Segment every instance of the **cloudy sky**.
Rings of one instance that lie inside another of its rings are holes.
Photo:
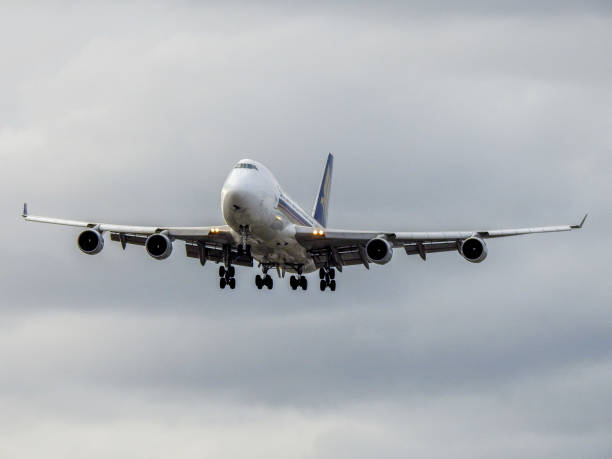
[[[612,454],[612,235],[612,8],[609,1],[437,2],[354,2],[272,3],[130,2],[1,3],[0,8],[0,220],[3,236],[0,241],[0,457],[20,458],[374,458],[519,458],[609,458]],[[251,270],[238,269],[236,291],[219,291],[215,267],[185,258],[180,246],[166,262],[153,261],[139,248],[109,243],[100,255],[88,258],[76,250],[76,230],[25,223],[18,216],[24,199],[33,213],[119,223],[193,225],[221,223],[219,191],[228,170],[236,160],[249,156],[268,165],[294,198],[310,209],[328,151],[337,155],[329,226],[397,230],[496,228],[573,223],[588,211],[591,215],[583,231],[490,241],[487,262],[474,266],[453,253],[430,256],[426,262],[397,252],[391,264],[368,271],[356,266],[339,275],[337,292],[295,292],[278,280],[273,291],[256,291]]]

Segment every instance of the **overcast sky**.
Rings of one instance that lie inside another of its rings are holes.
[[[612,4],[608,1],[438,2],[386,2],[234,3],[203,5],[199,2],[1,3],[0,8],[0,221],[3,236],[0,241],[0,457],[15,458],[407,458],[608,458],[612,456],[612,211]],[[87,257],[76,249],[76,229],[23,223],[18,215],[25,199],[32,213],[117,223],[191,225],[221,224],[220,188],[232,164],[245,156],[265,163],[294,198],[310,211],[328,151],[336,155],[329,223],[332,227],[395,230],[448,230],[576,223],[587,210],[591,214],[583,231],[490,241],[488,260],[475,266],[454,253],[431,255],[425,262],[397,251],[390,265],[369,270],[356,266],[339,275],[337,292],[294,292],[279,279],[273,291],[257,291],[252,283],[256,270],[238,269],[236,291],[219,291],[216,266],[185,258],[181,242],[170,259],[158,263],[138,247],[122,248],[109,240],[102,254]]]

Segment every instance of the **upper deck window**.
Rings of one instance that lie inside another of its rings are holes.
[[[246,163],[239,163],[235,165],[234,168],[242,168],[258,170],[256,166],[254,164]]]

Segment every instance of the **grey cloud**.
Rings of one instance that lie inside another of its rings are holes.
[[[491,457],[608,457],[610,452],[609,384],[612,344],[610,337],[610,194],[612,99],[610,55],[612,40],[608,5],[603,2],[469,3],[343,4],[290,7],[273,3],[211,7],[185,2],[177,6],[160,2],[144,9],[142,4],[25,6],[5,4],[0,18],[3,102],[0,108],[1,246],[0,398],[4,411],[0,456],[34,457],[51,450],[58,457],[75,457],[70,442],[90,457],[200,457],[205,453],[217,457],[371,457],[375,451],[387,457]],[[213,267],[184,257],[181,243],[167,262],[152,261],[138,246],[123,251],[111,241],[100,255],[88,258],[77,251],[74,230],[23,223],[18,215],[24,199],[35,213],[127,223],[188,225],[220,222],[219,190],[227,170],[241,157],[253,157],[268,165],[295,199],[310,208],[327,151],[337,154],[330,220],[333,226],[402,229],[452,229],[570,223],[589,210],[591,216],[582,232],[491,241],[487,262],[472,267],[456,254],[431,255],[425,263],[397,252],[390,266],[345,269],[335,295],[291,292],[281,280],[272,292],[255,291],[251,271],[239,269],[237,292],[218,290]]]

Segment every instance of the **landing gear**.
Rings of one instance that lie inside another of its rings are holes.
[[[220,266],[219,267],[219,277],[225,277],[229,279],[235,277],[235,267],[230,265],[226,270],[226,267],[222,265]]]
[[[260,290],[265,286],[269,289],[273,289],[273,280],[271,276],[266,274],[263,277],[258,274],[255,278],[255,283],[258,289],[260,289]]]
[[[235,289],[236,283],[235,274],[235,270],[234,266],[228,266],[227,268],[222,264],[219,268],[219,278],[220,276],[219,285],[222,290],[228,285],[231,289]]]
[[[308,285],[308,281],[306,277],[301,275],[297,277],[293,275],[290,278],[290,285],[292,289],[293,290],[297,290],[298,286],[302,288],[302,290],[307,290]]]
[[[249,230],[248,226],[240,226],[241,241],[237,248],[237,253],[240,258],[245,255],[250,258],[251,256],[251,247],[247,244],[248,240]]]
[[[321,267],[319,271],[320,283],[320,290],[324,292],[327,287],[329,287],[331,291],[335,291],[336,289],[335,272],[335,268]]]

